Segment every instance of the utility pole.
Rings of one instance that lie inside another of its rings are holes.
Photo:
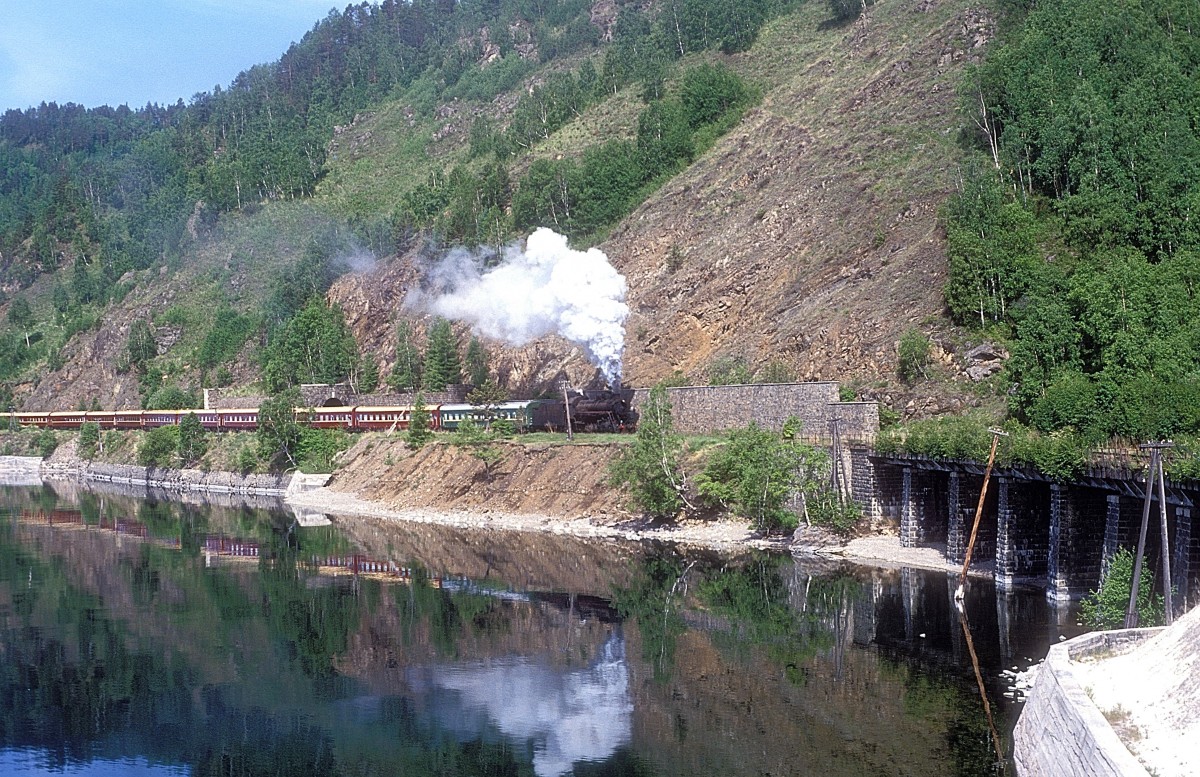
[[[960,585],[956,597],[961,598],[965,588],[969,568],[985,502],[991,475],[1000,436],[1009,437],[1009,433],[997,428],[989,428],[989,433],[993,435],[989,454],[980,495],[960,577]]]
[[[1168,441],[1140,444],[1138,449],[1150,451],[1150,463],[1147,471],[1142,521],[1140,528],[1138,546],[1130,589],[1130,597],[1124,621],[1124,628],[1136,628],[1138,624],[1137,602],[1139,595],[1140,581],[1151,507],[1156,485],[1159,491],[1160,517],[1162,551],[1164,601],[1166,613],[1166,621],[1169,626],[1173,621],[1173,606],[1171,588],[1165,488],[1162,455],[1162,451],[1173,447],[1175,443]]]
[[[567,428],[568,441],[573,441],[573,433],[571,413],[570,403],[568,395],[569,388],[569,383],[563,380],[560,385],[563,392],[564,404]]]

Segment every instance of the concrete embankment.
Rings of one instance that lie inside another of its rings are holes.
[[[42,482],[40,471],[43,459],[39,457],[0,456],[0,485],[19,486],[28,486],[37,485]]]
[[[1053,647],[1038,673],[1034,687],[1014,733],[1014,755],[1020,777],[1044,775],[1155,775],[1162,777],[1200,774],[1200,661],[1200,608],[1194,608],[1168,628],[1102,632],[1085,635]]]
[[[16,470],[25,473],[33,472],[35,476],[31,482],[35,484],[44,479],[64,479],[145,487],[170,492],[202,492],[214,494],[227,494],[282,497],[312,488],[319,488],[325,484],[329,475],[307,475],[303,473],[265,474],[144,467],[134,465],[88,462],[66,452],[66,455],[56,455],[48,459],[23,459]]]
[[[1014,731],[1014,759],[1019,777],[1147,777],[1148,773],[1129,751],[1108,721],[1089,696],[1076,667],[1075,661],[1125,648],[1150,636],[1158,630],[1131,630],[1088,634],[1052,647],[1038,672],[1036,682]]]

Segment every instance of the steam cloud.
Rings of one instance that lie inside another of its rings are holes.
[[[529,236],[523,251],[518,243],[504,249],[496,266],[483,270],[483,264],[495,254],[454,250],[441,259],[426,277],[426,290],[411,292],[406,304],[444,317],[470,323],[476,332],[518,347],[544,335],[557,334],[572,343],[581,346],[610,383],[620,376],[625,321],[630,310],[624,301],[627,288],[625,279],[609,262],[606,254],[594,248],[584,252],[569,248],[566,237],[542,227]]]

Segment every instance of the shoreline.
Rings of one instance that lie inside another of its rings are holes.
[[[468,529],[548,533],[603,541],[664,542],[717,551],[762,550],[826,560],[842,560],[862,565],[890,569],[905,567],[952,573],[960,571],[961,565],[948,562],[943,551],[933,547],[903,548],[897,534],[879,534],[843,540],[823,531],[808,529],[798,543],[790,534],[766,538],[759,535],[744,521],[727,519],[713,520],[690,519],[668,525],[660,525],[631,516],[586,516],[571,518],[487,510],[446,512],[419,508],[395,509],[355,494],[324,487],[290,494],[283,499],[286,505],[327,514],[335,519],[339,515],[380,518],[399,523],[433,524]],[[970,578],[992,579],[992,563],[972,565]]]
[[[281,476],[269,476],[273,483],[246,483],[246,478],[235,473],[180,470],[154,470],[126,465],[93,465],[63,451],[49,461],[33,457],[3,457],[0,467],[45,480],[66,480],[102,487],[127,483],[133,487],[157,488],[178,496],[186,492],[222,497],[254,496],[278,499],[281,505],[334,516],[341,515],[379,518],[398,523],[432,524],[464,529],[551,533],[586,540],[635,542],[663,542],[728,553],[749,550],[790,553],[796,557],[848,562],[887,569],[913,568],[950,573],[960,572],[961,566],[947,561],[943,547],[902,548],[897,532],[887,532],[846,539],[815,527],[803,527],[793,534],[765,537],[754,531],[746,521],[727,518],[712,520],[689,519],[665,525],[626,513],[568,516],[483,509],[449,511],[426,508],[397,509],[352,493],[321,485],[330,477],[296,473],[286,481]],[[976,579],[994,579],[992,561],[973,564],[969,577]]]

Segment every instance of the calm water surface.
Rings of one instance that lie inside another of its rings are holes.
[[[942,574],[801,561],[759,554],[724,555],[524,534],[492,534],[362,519],[333,519],[241,505],[190,505],[55,486],[0,492],[0,774],[143,775],[822,775],[967,775],[1012,773],[994,754],[1007,749],[1018,709],[1002,695],[1001,668],[1026,667],[1063,634],[1076,633],[1036,590],[998,595],[990,585],[974,584],[968,594],[969,632],[951,606],[954,582]],[[972,660],[973,648],[994,714],[995,734],[987,723]]]

